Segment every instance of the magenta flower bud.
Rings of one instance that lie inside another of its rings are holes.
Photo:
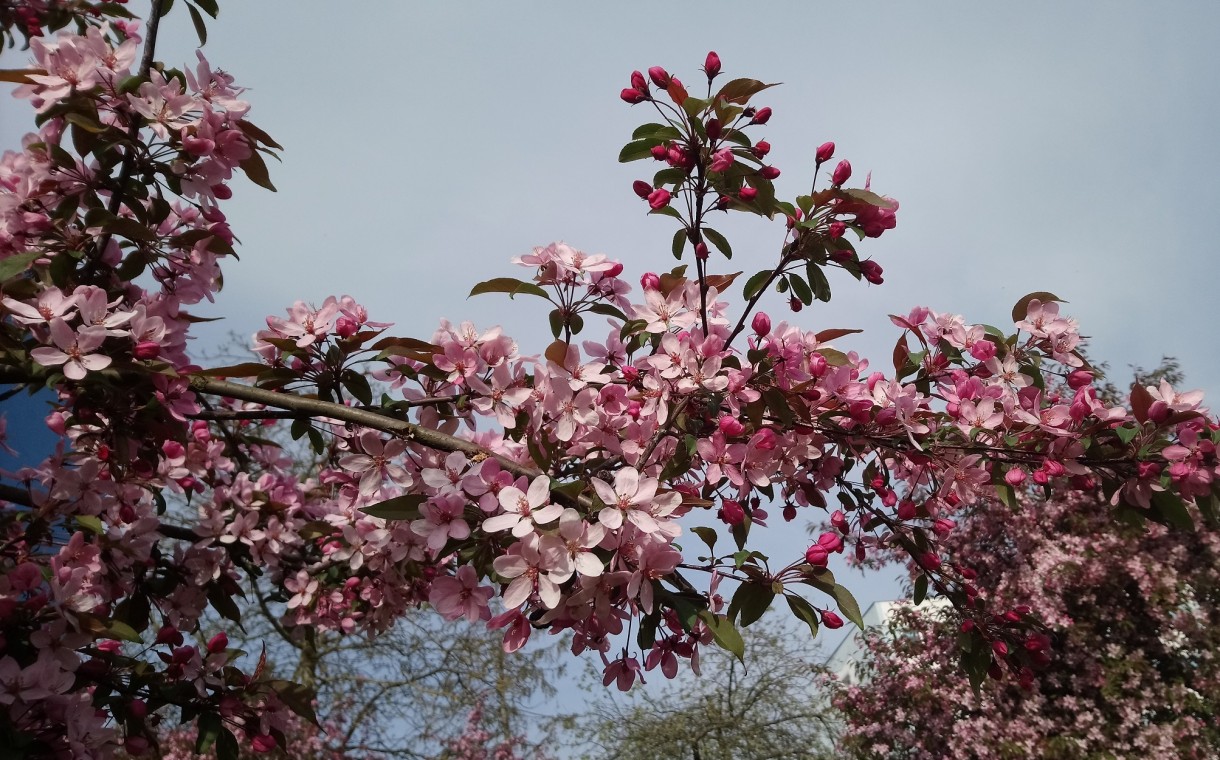
[[[751,326],[755,333],[761,336],[769,333],[771,329],[771,321],[768,314],[760,311],[755,314],[752,319]]]
[[[621,91],[620,95],[621,99],[630,104],[637,104],[648,100],[648,96],[643,92],[637,89],[631,88],[626,88]]]
[[[917,557],[917,561],[918,565],[928,570],[933,571],[939,570],[942,563],[940,558],[934,552],[925,552]]]
[[[970,348],[970,353],[972,357],[981,362],[985,362],[995,357],[997,352],[996,344],[988,340],[980,340],[973,343]]]
[[[709,169],[714,172],[724,172],[733,166],[735,159],[730,149],[726,148],[713,153],[712,160]]]
[[[622,263],[618,261],[612,262],[610,267],[603,272],[603,276],[608,277],[616,277],[624,271],[624,267]]]
[[[831,159],[833,156],[835,149],[835,142],[825,142],[816,149],[815,158],[817,164],[821,164]]]
[[[831,532],[823,532],[818,539],[818,544],[831,553],[837,553],[842,551],[844,545],[842,539],[837,533]]]
[[[136,359],[145,360],[155,359],[160,353],[160,346],[156,342],[150,341],[140,341],[133,349],[133,355]]]
[[[825,357],[819,353],[814,353],[809,360],[809,373],[815,377],[822,377],[826,372],[829,366]]]
[[[648,69],[648,76],[657,87],[663,89],[668,88],[670,81],[670,76],[665,69],[659,66],[655,66]]]
[[[229,641],[226,633],[222,631],[214,636],[208,641],[207,646],[208,652],[213,654],[225,651],[228,647]]]
[[[275,738],[268,734],[254,736],[251,741],[251,746],[255,752],[262,753],[268,753],[274,751],[278,745]]]
[[[815,543],[808,548],[805,554],[805,559],[807,563],[814,567],[826,567],[828,563],[829,555],[825,547]]]
[[[963,633],[970,633],[975,629],[976,625],[975,621],[969,619],[962,622],[959,629]]]
[[[143,700],[137,699],[133,699],[128,705],[128,712],[133,718],[142,719],[147,716],[148,712],[147,704]]]
[[[1027,476],[1026,472],[1021,467],[1012,467],[1004,474],[1004,479],[1007,484],[1014,487],[1021,485],[1026,480]]]
[[[799,313],[803,309],[804,305],[798,298],[792,297],[789,302],[789,307],[791,311],[795,313]]]
[[[664,145],[659,145],[651,147],[650,151],[652,157],[656,160],[666,160],[668,152],[668,147]]]
[[[943,538],[949,535],[955,527],[955,523],[951,520],[944,518],[938,518],[933,525],[933,531],[938,537]]]
[[[1155,462],[1140,462],[1137,466],[1139,479],[1146,480],[1158,477],[1162,473],[1162,468],[1160,464]]]
[[[640,285],[645,290],[658,290],[660,287],[660,282],[659,277],[656,273],[648,272],[641,276]]]
[[[226,185],[222,183],[215,184],[209,187],[214,197],[220,200],[227,200],[232,198],[232,190]]]
[[[770,152],[771,146],[767,141],[761,139],[754,147],[750,149],[752,154],[757,158],[761,160],[763,158]]]
[[[755,188],[748,186],[743,186],[738,193],[739,197],[742,201],[747,202],[754,200],[757,195],[757,191]]]
[[[133,735],[126,738],[124,742],[124,749],[126,753],[132,756],[141,756],[149,751],[151,744],[147,738]]]
[[[842,237],[846,231],[847,225],[841,221],[834,221],[829,224],[827,230],[827,237],[831,239],[837,239]]]
[[[835,168],[832,175],[832,184],[836,186],[840,186],[846,182],[850,177],[852,172],[851,163],[845,159],[839,162]]]
[[[705,126],[705,130],[708,138],[713,141],[717,140],[722,134],[722,124],[718,119],[713,118],[708,120]]]
[[[157,644],[165,645],[169,644],[173,645],[177,645],[181,644],[183,640],[183,636],[174,626],[166,625],[159,630],[155,640]]]
[[[1156,400],[1149,406],[1147,414],[1149,420],[1157,424],[1162,424],[1170,417],[1171,409],[1165,401],[1161,400]]]
[[[738,525],[745,521],[745,513],[743,508],[739,502],[731,500],[724,500],[720,509],[719,516],[722,521],[729,525]]]
[[[710,82],[714,78],[721,72],[721,61],[716,52],[712,51],[707,54],[705,59],[704,70]]]
[[[859,263],[861,273],[867,281],[875,285],[881,285],[884,281],[882,276],[883,272],[883,268],[873,260],[866,260]]]
[[[651,209],[658,210],[669,205],[672,196],[670,192],[664,188],[660,188],[652,191],[646,198]]]
[[[756,433],[752,440],[752,442],[757,449],[761,451],[770,451],[775,449],[778,444],[778,438],[775,432],[769,428],[763,428]]]
[[[736,417],[726,414],[720,417],[718,421],[718,428],[725,436],[730,437],[740,436],[745,430],[745,426]]]
[[[914,518],[917,512],[916,505],[910,500],[905,499],[899,502],[896,513],[899,520],[909,520]]]
[[[779,169],[773,166],[764,166],[759,170],[759,174],[764,178],[769,180],[773,180],[779,177],[781,173]]]
[[[643,93],[648,93],[648,87],[647,82],[643,74],[637,70],[638,71],[633,71],[630,77],[631,87]]]
[[[695,254],[698,259],[705,260],[709,257],[709,250],[707,244],[700,242],[695,245]]]
[[[772,109],[769,107],[765,107],[755,112],[751,121],[750,124],[765,125],[772,115]]]
[[[1090,385],[1093,381],[1093,374],[1087,370],[1080,369],[1072,372],[1068,375],[1067,379],[1069,387],[1073,389],[1078,389]]]
[[[826,610],[821,612],[822,625],[829,629],[833,630],[841,628],[844,624],[842,618],[832,611]]]
[[[849,526],[846,516],[842,510],[837,510],[831,514],[830,521],[831,525],[836,529],[842,532],[846,532]]]
[[[636,195],[643,199],[647,199],[654,189],[650,183],[642,180],[637,180],[633,182],[632,188]]]
[[[995,654],[1000,657],[1006,657],[1008,654],[1008,648],[1006,642],[997,640],[992,643],[992,649]]]
[[[344,316],[337,319],[336,324],[336,333],[342,338],[350,338],[358,332],[359,326],[357,322],[349,317]]]

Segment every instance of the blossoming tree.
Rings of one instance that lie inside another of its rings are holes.
[[[943,558],[940,542],[955,529],[946,510],[997,494],[1008,503],[1026,477],[1049,488],[1102,487],[1114,515],[1183,525],[1193,510],[1214,521],[1215,426],[1192,393],[1134,387],[1128,408],[1100,399],[1078,347],[1079,331],[1051,293],[1032,294],[1013,308],[1014,329],[1003,330],[921,307],[891,318],[902,334],[883,370],[831,344],[853,332],[774,321],[755,307],[771,287],[790,296],[793,312],[830,298],[832,276],[882,283],[882,267],[856,248],[894,228],[898,202],[857,186],[832,142],[817,147],[812,191],[789,201],[776,197],[764,129],[773,112],[754,103],[770,84],[727,76],[711,52],[693,91],[659,66],[633,75],[621,99],[652,114],[619,155],[659,167],[633,187],[650,214],[675,226],[672,255],[694,262],[631,284],[619,262],[554,243],[517,258],[523,278],[493,277],[471,291],[546,300],[554,342],[526,352],[498,329],[443,323],[429,339],[395,336],[350,296],[294,305],[255,336],[256,362],[203,369],[187,351],[195,304],[216,297],[235,240],[223,210],[235,172],[273,190],[264,158],[281,147],[252,121],[236,80],[203,58],[184,70],[156,62],[157,23],[176,3],[155,0],[143,25],[121,3],[31,0],[0,5],[5,36],[28,37],[33,61],[3,73],[32,109],[36,131],[0,160],[0,380],[57,394],[47,424],[64,442],[54,454],[3,483],[0,558],[0,735],[28,756],[108,757],[121,744],[133,755],[150,750],[154,724],[171,714],[196,727],[198,748],[225,757],[282,746],[291,713],[313,719],[310,690],[272,677],[257,654],[232,651],[225,634],[193,638],[209,610],[240,625],[236,594],[250,575],[281,588],[283,620],[321,630],[374,636],[417,607],[503,629],[505,650],[518,650],[535,631],[571,632],[572,650],[602,659],[605,682],[627,689],[648,670],[671,676],[712,644],[742,656],[740,630],[778,604],[812,629],[860,621],[856,601],[826,568],[830,553],[902,548],[922,569],[916,590],[934,589],[979,622],[965,636],[966,670],[977,685],[989,671],[1036,669],[1044,654],[1023,645],[1043,624],[1019,609],[994,609],[968,566]],[[717,272],[733,248],[712,222],[726,212],[760,215],[787,225],[786,241],[759,272]],[[828,513],[834,529],[780,557],[751,548],[771,503],[785,521]],[[261,420],[282,419],[328,463],[316,477],[301,477],[282,448],[257,435]],[[202,40],[216,0],[183,0]],[[190,499],[191,521],[173,520],[166,503]]]

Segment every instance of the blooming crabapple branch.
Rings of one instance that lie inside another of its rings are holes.
[[[405,421],[388,417],[382,414],[315,399],[257,388],[232,382],[195,375],[191,377],[191,386],[198,392],[252,402],[300,413],[313,417],[336,419],[399,436],[437,451],[465,453],[469,456],[496,459],[504,470],[517,476],[532,479],[545,476],[543,472],[535,468],[523,466],[507,458],[489,451],[471,442]],[[552,489],[553,498],[567,505],[591,509],[593,503],[585,498],[573,499],[560,490]]]

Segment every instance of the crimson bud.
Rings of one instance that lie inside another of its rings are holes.
[[[653,186],[647,182],[642,180],[635,180],[632,186],[633,190],[640,198],[645,199],[653,192]]]
[[[859,263],[861,273],[871,284],[879,285],[883,283],[883,268],[873,260],[866,260]]]
[[[838,163],[832,175],[832,184],[836,186],[840,186],[846,182],[850,177],[852,172],[851,163],[845,159]]]
[[[659,275],[651,272],[647,272],[641,276],[641,287],[645,290],[658,290],[660,287]]]
[[[752,320],[751,325],[756,334],[762,336],[770,332],[771,328],[771,321],[768,314],[760,311],[755,314]]]
[[[722,521],[729,525],[739,525],[744,521],[745,517],[744,510],[738,501],[731,500],[723,500],[719,516]]]
[[[772,114],[772,109],[769,107],[764,107],[756,112],[751,120],[751,124],[755,124],[762,125],[767,123]]]
[[[710,81],[721,72],[721,61],[718,55],[713,50],[707,54],[705,61],[704,70],[709,80]]]
[[[825,142],[818,147],[815,154],[815,158],[817,165],[825,162],[832,158],[835,150],[835,142]]]
[[[633,88],[626,88],[621,91],[620,95],[621,99],[630,104],[637,104],[648,100],[648,96],[645,93]]]
[[[748,186],[743,186],[738,193],[740,200],[747,202],[752,201],[757,195],[757,191],[755,188]]]
[[[781,173],[779,169],[773,166],[765,166],[761,168],[759,172],[762,177],[769,180],[773,180],[779,177]]]
[[[659,66],[649,68],[648,73],[649,77],[656,86],[663,89],[668,87],[670,80],[670,76],[665,69]]]
[[[652,146],[650,150],[652,157],[657,160],[664,160],[667,158],[668,150],[667,146],[663,145]]]
[[[816,543],[808,548],[805,554],[805,558],[807,563],[815,567],[826,567],[829,557],[829,553],[825,547],[820,544]]]
[[[229,641],[226,633],[222,631],[211,638],[208,642],[207,646],[208,652],[213,654],[225,651],[228,647]]]
[[[647,197],[648,203],[651,209],[656,210],[666,207],[670,202],[672,196],[670,192],[663,188],[652,191]]]
[[[643,74],[637,70],[632,72],[630,79],[631,83],[631,87],[643,93],[648,93],[648,86]]]
[[[822,624],[827,628],[833,630],[841,628],[844,624],[842,618],[835,613],[829,610],[821,611]]]
[[[828,224],[827,237],[831,239],[837,239],[843,236],[846,230],[847,226],[843,221],[835,221]]]
[[[718,139],[722,133],[722,126],[720,120],[713,118],[708,120],[705,126],[705,130],[708,138],[713,141]]]
[[[762,139],[751,149],[751,153],[760,160],[768,154],[771,148],[770,143]]]

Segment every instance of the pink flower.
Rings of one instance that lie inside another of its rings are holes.
[[[724,172],[733,166],[735,159],[730,149],[726,148],[714,153],[709,169],[714,172]]]
[[[564,510],[560,505],[550,503],[550,484],[548,476],[538,476],[530,485],[527,493],[514,486],[505,487],[499,491],[498,500],[505,513],[489,518],[483,522],[483,529],[488,532],[497,532],[511,529],[512,535],[522,537],[535,532],[536,526],[552,522],[562,514]]]
[[[341,458],[338,463],[341,468],[360,475],[359,489],[362,496],[368,497],[377,492],[386,478],[397,485],[405,487],[411,484],[412,479],[405,469],[392,461],[403,455],[406,449],[405,443],[398,439],[383,441],[377,431],[365,430],[357,440],[358,448],[364,453],[352,453]]]
[[[601,480],[595,479],[591,481],[598,496],[607,505],[599,512],[598,521],[611,531],[621,528],[625,519],[633,524],[644,533],[655,533],[661,529],[653,515],[667,516],[681,503],[681,494],[671,492],[659,497],[655,494],[659,485],[657,479],[644,477],[634,468],[626,467],[616,472],[613,487]]]
[[[89,371],[96,371],[107,368],[113,362],[110,357],[91,352],[100,347],[107,337],[105,328],[92,326],[81,327],[79,331],[73,331],[62,318],[54,318],[50,325],[50,337],[59,349],[44,347],[34,349],[30,355],[35,361],[44,366],[64,366],[63,372],[65,377],[71,380],[82,380]]]
[[[478,585],[478,578],[473,566],[465,565],[458,568],[455,576],[439,576],[433,581],[429,594],[429,602],[446,620],[456,620],[464,616],[470,623],[490,619],[489,599],[495,594],[491,587]]]

